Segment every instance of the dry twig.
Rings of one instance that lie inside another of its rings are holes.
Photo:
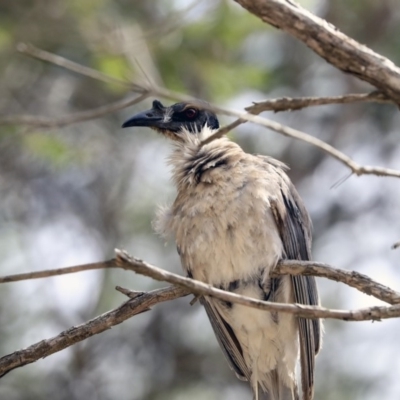
[[[149,96],[145,93],[134,98],[123,99],[97,108],[75,113],[57,118],[29,115],[15,115],[0,117],[0,125],[25,125],[37,128],[59,128],[76,123],[95,119],[114,112],[128,107],[138,103],[144,100]]]
[[[6,283],[27,280],[44,278],[57,276],[79,272],[108,268],[116,267],[114,259],[102,262],[85,264],[69,267],[47,270],[43,270],[25,273],[11,275],[0,277],[0,283]]]
[[[0,377],[17,368],[34,362],[71,346],[90,337],[105,331],[140,313],[149,310],[153,305],[178,298],[188,294],[188,291],[179,287],[171,287],[159,289],[146,293],[126,302],[115,309],[105,313],[85,323],[75,327],[70,328],[51,338],[36,343],[26,348],[12,353],[0,358]]]
[[[246,107],[245,110],[250,113],[255,115],[265,111],[274,111],[274,112],[299,110],[308,107],[336,104],[346,104],[362,102],[368,103],[370,102],[390,104],[394,102],[380,91],[374,91],[369,93],[355,94],[350,94],[342,96],[318,97],[312,97],[292,98],[286,97],[275,99],[269,99],[259,102],[254,102],[252,106]]]

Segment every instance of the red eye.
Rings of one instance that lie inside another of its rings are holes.
[[[186,117],[190,118],[194,118],[197,114],[197,110],[193,108],[188,108],[185,112]]]

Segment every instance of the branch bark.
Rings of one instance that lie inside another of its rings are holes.
[[[300,110],[307,107],[335,104],[347,104],[359,102],[371,102],[384,103],[388,104],[393,103],[386,95],[378,91],[374,91],[370,93],[350,94],[341,96],[319,97],[310,97],[292,98],[286,97],[275,99],[269,99],[259,102],[254,102],[252,106],[246,107],[245,110],[250,113],[255,115],[265,111],[272,111],[276,112]]]
[[[172,273],[151,265],[142,260],[131,257],[128,253],[116,249],[116,262],[121,268],[134,271],[139,274],[147,276],[159,281],[167,282],[172,284],[181,286],[198,295],[211,296],[220,299],[224,301],[231,302],[266,311],[276,311],[289,313],[300,317],[313,319],[318,318],[328,318],[339,319],[347,321],[355,321],[378,320],[390,318],[395,318],[400,316],[400,303],[389,307],[373,307],[355,310],[333,310],[320,307],[297,304],[291,304],[262,301],[228,292],[215,288],[210,285]]]
[[[297,4],[289,0],[234,0],[250,12],[269,24],[288,33],[302,42],[329,63],[344,72],[349,73],[373,85],[391,98],[399,105],[400,101],[400,69],[390,60],[376,53],[367,47],[357,42],[341,32],[334,26],[326,21],[314,15]]]
[[[172,286],[166,288],[155,290],[139,295],[135,298],[124,303],[117,308],[101,315],[85,323],[75,327],[72,327],[49,339],[43,340],[23,349],[0,358],[0,377],[17,368],[34,362],[62,350],[88,338],[109,329],[138,314],[149,310],[153,305],[178,298],[187,295],[188,291],[179,287]]]
[[[363,274],[354,271],[350,271],[334,268],[324,263],[310,262],[305,262],[294,260],[286,260],[277,265],[271,275],[272,277],[276,277],[287,274],[292,275],[299,275],[320,277],[327,278],[334,281],[344,283],[351,287],[355,288],[363,293],[374,297],[390,304],[400,304],[400,293],[390,288],[375,281]]]

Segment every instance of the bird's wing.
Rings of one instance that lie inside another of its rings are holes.
[[[283,258],[296,260],[309,260],[311,256],[311,233],[312,225],[308,214],[296,190],[286,177],[282,175],[281,184],[281,198],[271,199],[271,206],[281,239],[283,243],[284,253]],[[321,328],[319,319],[314,320],[298,318],[299,332],[300,354],[303,400],[310,400],[313,396],[315,357],[320,348],[321,342]],[[291,276],[294,293],[294,299],[296,303],[307,305],[319,305],[319,300],[318,293],[314,277],[302,276]]]
[[[205,309],[215,335],[220,346],[231,368],[239,379],[250,381],[250,372],[244,360],[242,348],[231,327],[223,317],[213,301],[207,297],[201,296],[199,299]],[[177,249],[180,256],[182,265],[190,278],[193,278],[190,267],[190,259],[178,246]]]
[[[245,362],[241,346],[234,333],[231,327],[221,315],[216,306],[207,297],[202,297],[200,300],[205,309],[212,326],[214,332],[220,346],[230,366],[234,371],[239,379],[250,381],[250,372]]]

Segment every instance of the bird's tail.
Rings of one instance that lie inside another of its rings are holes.
[[[299,396],[297,386],[295,382],[293,382],[293,387],[286,386],[280,378],[276,370],[274,370],[269,374],[267,378],[257,384],[257,393],[254,393],[254,400],[299,400]]]

